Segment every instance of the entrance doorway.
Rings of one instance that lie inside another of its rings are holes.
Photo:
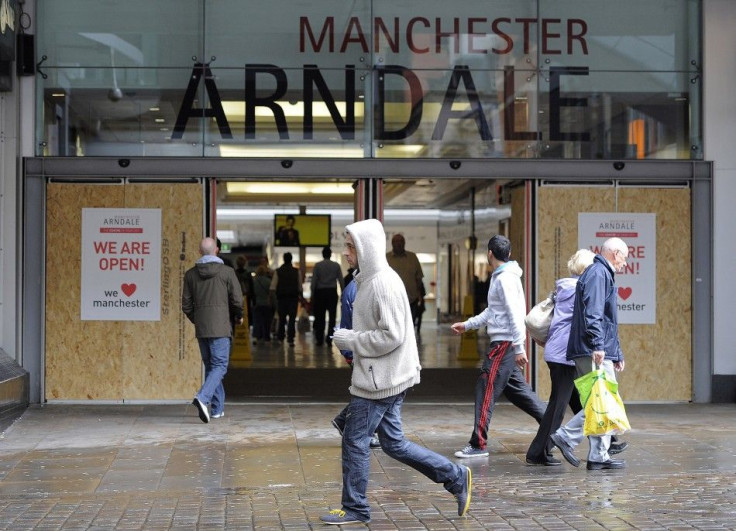
[[[342,256],[345,226],[356,220],[355,182],[351,180],[329,179],[312,180],[307,178],[289,181],[237,180],[220,179],[217,183],[215,224],[222,246],[222,256],[235,265],[240,276],[245,272],[250,276],[247,284],[282,265],[285,253],[292,255],[292,265],[301,271],[304,300],[297,313],[297,334],[293,346],[277,338],[278,317],[274,311],[269,338],[254,337],[254,328],[242,330],[234,352],[232,364],[233,380],[250,381],[257,374],[258,385],[241,387],[244,393],[266,392],[260,385],[273,372],[273,392],[282,394],[295,391],[293,382],[283,387],[283,371],[340,371],[348,368],[337,347],[321,343],[315,335],[311,285],[313,266],[323,258],[324,246],[332,249],[330,259],[340,265],[343,275],[348,274],[348,264]],[[474,375],[487,342],[485,334],[474,341],[474,354],[468,357],[468,347],[450,332],[449,324],[462,318],[464,299],[476,295],[482,300],[470,300],[470,310],[484,306],[488,272],[485,252],[476,253],[468,244],[472,239],[486,241],[489,236],[507,228],[511,213],[510,205],[499,205],[495,180],[477,181],[415,177],[410,179],[381,179],[382,219],[387,237],[387,251],[391,250],[391,237],[400,234],[405,238],[406,250],[416,253],[421,266],[425,308],[417,322],[417,337],[421,363],[425,371],[460,370],[468,378]],[[293,229],[310,236],[311,244],[283,245],[279,238],[279,229],[288,217]],[[296,381],[307,382],[325,375],[304,373]],[[329,234],[325,235],[314,232],[325,230],[322,217],[328,217]],[[252,325],[256,318],[253,305],[249,305]],[[462,393],[469,394],[472,385],[463,386]]]

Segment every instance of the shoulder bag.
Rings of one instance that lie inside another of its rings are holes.
[[[535,305],[527,315],[524,321],[529,334],[534,340],[543,345],[547,341],[551,322],[553,317],[555,301],[555,293],[551,291],[547,298]]]

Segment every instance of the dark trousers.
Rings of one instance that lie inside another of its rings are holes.
[[[412,317],[412,320],[416,329],[417,333],[419,333],[421,328],[422,320],[422,316],[425,310],[423,306],[419,300],[409,304]]]
[[[515,362],[515,357],[508,341],[497,341],[490,344],[490,351],[481,368],[481,373],[476,383],[475,396],[475,421],[470,443],[475,448],[485,449],[487,444],[487,434],[494,407],[500,395],[504,393],[511,403],[540,422],[545,412],[545,405],[534,392],[526,381],[519,367]]]
[[[273,316],[273,309],[268,305],[262,305],[254,307],[254,312],[253,335],[255,339],[268,341],[270,340],[271,324]]]
[[[551,381],[551,391],[547,407],[540,423],[539,429],[526,454],[527,459],[537,462],[543,462],[551,452],[552,446],[549,438],[562,424],[568,403],[575,413],[580,410],[580,401],[574,385],[575,373],[575,366],[558,363],[546,362],[549,368]]]
[[[314,294],[312,294],[314,322],[313,327],[315,340],[318,344],[322,344],[326,338],[325,335],[325,314],[327,311],[329,322],[328,320],[327,336],[331,336],[336,324],[336,312],[338,300],[337,288],[323,288],[316,289]]]
[[[298,303],[298,299],[294,298],[294,299],[278,298],[278,315],[279,315],[277,336],[280,341],[286,338],[288,342],[293,342],[296,334],[296,318]]]

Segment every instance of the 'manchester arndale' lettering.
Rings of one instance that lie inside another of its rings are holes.
[[[438,17],[433,19],[417,16],[406,20],[396,17],[388,20],[378,16],[373,19],[373,42],[368,38],[358,17],[350,17],[343,35],[336,35],[334,17],[326,17],[320,28],[313,26],[308,17],[304,16],[299,20],[300,53],[307,52],[308,45],[315,52],[344,53],[358,48],[362,53],[379,53],[383,42],[394,54],[407,50],[415,54],[441,53],[444,39],[449,38],[454,52],[459,53],[461,49],[470,54],[509,54],[517,44],[514,36],[521,39],[524,54],[529,54],[531,37],[536,31],[536,25],[540,23],[541,37],[541,53],[548,55],[564,54],[572,55],[576,44],[584,55],[589,54],[586,39],[587,23],[581,19],[568,19],[504,18],[489,19],[485,17],[454,18],[448,22]],[[486,35],[496,35],[502,42],[502,46],[489,48],[479,43],[487,42]],[[433,37],[433,43],[427,43],[427,36]]]
[[[299,19],[299,53],[340,54],[357,51],[361,53],[388,51],[395,53],[430,54],[447,52],[442,47],[451,47],[452,53],[505,55],[520,47],[523,54],[530,53],[532,35],[540,34],[540,53],[548,55],[588,55],[587,24],[583,19],[467,17],[447,20],[417,16],[406,19],[377,17],[372,20],[372,41],[364,30],[364,25],[357,16],[349,19],[342,34],[336,33],[334,17],[326,17],[317,23],[302,15]],[[387,64],[375,67],[374,109],[374,140],[401,140],[411,137],[421,125],[425,95],[417,73],[404,66]],[[329,87],[317,64],[304,64],[301,89],[304,109],[302,132],[303,139],[312,139],[314,132],[313,106],[316,90],[329,111],[332,120],[342,140],[353,140],[355,136],[356,65],[345,64],[343,87]],[[244,93],[245,115],[245,140],[256,139],[256,108],[265,108],[271,111],[280,140],[289,140],[290,134],[285,113],[279,101],[284,99],[289,89],[286,71],[274,64],[246,64]],[[432,135],[432,140],[441,140],[450,120],[473,120],[482,141],[494,140],[470,66],[456,64],[452,70]],[[233,138],[209,64],[198,63],[194,66],[171,139],[182,139],[190,118],[215,118],[222,138]],[[561,97],[560,78],[567,75],[588,75],[588,67],[550,67],[549,72],[549,140],[588,141],[588,133],[562,132],[560,114],[562,107],[586,107],[588,102],[583,98]],[[385,122],[386,84],[387,75],[406,84],[407,103],[411,108],[407,122],[398,129],[388,130]],[[514,130],[514,68],[504,67],[503,84],[504,140],[542,140],[542,132]],[[202,78],[210,103],[210,108],[193,108]],[[340,113],[333,91],[345,94],[345,116]],[[455,103],[464,104],[464,110],[452,110]],[[258,83],[274,87],[266,92]]]

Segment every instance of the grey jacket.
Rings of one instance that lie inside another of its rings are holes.
[[[195,334],[197,338],[232,337],[232,322],[238,322],[243,316],[243,296],[237,276],[233,268],[225,265],[220,261],[205,261],[201,259],[194,266],[185,273],[182,294],[182,311],[195,326]]]
[[[357,291],[353,306],[352,329],[341,328],[335,331],[332,341],[340,350],[353,350],[353,366],[350,390],[351,395],[373,400],[378,400],[396,395],[420,382],[421,367],[409,302],[403,283],[398,275],[388,264],[385,253],[386,237],[381,223],[373,218],[357,222],[346,227],[346,231],[351,234],[355,243],[359,270],[355,275]]]

